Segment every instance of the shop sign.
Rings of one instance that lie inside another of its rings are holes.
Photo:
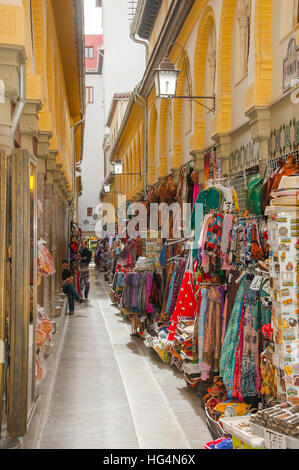
[[[292,81],[299,78],[299,48],[296,44],[296,40],[293,35],[288,44],[287,54],[283,61],[283,91],[287,91],[292,85]]]
[[[265,447],[268,449],[287,449],[286,436],[284,435],[271,430],[265,429],[264,432],[265,443]]]

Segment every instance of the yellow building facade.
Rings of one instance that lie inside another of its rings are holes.
[[[80,190],[80,179],[76,177],[75,167],[82,157],[85,104],[84,71],[84,18],[82,2],[69,0],[0,0],[0,222],[1,226],[0,253],[0,427],[10,439],[24,436],[38,393],[35,387],[35,332],[37,303],[43,307],[50,317],[54,315],[61,288],[61,259],[68,256],[70,223],[77,219],[77,200]],[[38,239],[44,239],[53,258],[56,273],[44,279],[37,288],[37,270],[36,247]],[[2,406],[4,396],[6,405]]]
[[[268,160],[295,150],[298,144],[299,116],[298,106],[291,101],[292,86],[284,86],[283,78],[288,72],[283,64],[296,58],[296,45],[299,41],[298,0],[201,0],[189,1],[163,0],[156,3],[156,12],[152,2],[142,1],[143,7],[139,9],[139,17],[134,19],[135,33],[147,41],[150,54],[144,76],[137,90],[146,103],[146,111],[132,98],[111,154],[111,161],[118,157],[123,160],[125,171],[132,172],[137,168],[144,170],[144,159],[147,163],[146,180],[147,190],[171,173],[178,180],[180,169],[190,162],[198,172],[200,184],[204,181],[204,155],[211,150],[216,153],[222,176],[237,176],[255,166],[262,177]],[[211,99],[161,99],[155,96],[154,72],[165,55],[181,70],[177,85],[176,95],[215,96],[215,110]],[[127,195],[127,200],[135,200],[143,190],[143,185],[133,176],[119,176],[117,180],[118,190]],[[144,138],[148,140],[147,147],[143,145]],[[110,195],[102,195],[102,199],[107,200]],[[111,180],[113,192],[114,176]]]

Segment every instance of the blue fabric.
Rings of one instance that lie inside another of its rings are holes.
[[[138,299],[139,281],[140,276],[138,273],[134,273],[132,277],[132,285],[133,289],[132,293],[131,310],[133,312],[137,312],[138,310]]]
[[[124,273],[120,272],[118,274],[116,287],[120,287],[122,284],[123,279],[124,275]]]
[[[159,256],[161,266],[166,267],[167,257],[167,245],[168,244],[164,243],[160,254],[160,258]]]
[[[63,287],[63,292],[67,295],[69,303],[69,309],[72,313],[74,310],[74,299],[76,298],[78,302],[80,299],[80,297],[73,284],[64,284]]]
[[[173,290],[175,278],[176,276],[176,269],[173,273],[170,283],[168,295],[168,299],[166,309],[166,313],[169,313],[169,311],[171,303]]]

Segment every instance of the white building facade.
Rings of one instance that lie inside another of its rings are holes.
[[[99,187],[101,186],[104,176],[103,142],[105,122],[104,119],[104,102],[102,66],[103,61],[102,42],[102,35],[86,35],[85,38],[85,75],[86,97],[85,131],[83,155],[81,169],[82,193],[78,203],[78,209],[79,228],[81,228],[83,236],[95,236],[95,228],[97,220],[96,209],[99,202]]]
[[[142,79],[145,69],[145,46],[133,41],[130,36],[130,26],[133,16],[135,4],[132,0],[102,0],[102,17],[103,39],[104,55],[103,74],[105,112],[105,123],[107,120],[112,101],[115,93],[131,92]]]
[[[100,44],[98,39],[100,35],[86,35],[85,39],[86,63],[86,91],[87,103],[85,125],[85,133],[83,159],[81,168],[82,194],[79,200],[79,227],[82,231],[83,236],[96,236],[95,231],[97,219],[96,208],[100,201],[99,196],[105,176],[105,148],[110,147],[110,129],[106,126],[116,94],[127,95],[132,92],[143,76],[146,64],[146,53],[144,45],[134,42],[130,36],[130,27],[135,11],[137,1],[129,0],[96,0],[95,5],[102,10],[102,32]],[[120,127],[121,122],[119,118],[116,126]],[[127,105],[127,99],[124,97],[123,104]],[[90,51],[93,45],[94,52]]]

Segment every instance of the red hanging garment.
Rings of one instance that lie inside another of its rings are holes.
[[[183,319],[190,320],[194,319],[196,305],[197,303],[194,295],[193,286],[192,257],[188,265],[184,275],[178,296],[175,308],[170,318],[170,325],[168,329],[169,333],[168,338],[169,341],[173,341],[179,317]]]

